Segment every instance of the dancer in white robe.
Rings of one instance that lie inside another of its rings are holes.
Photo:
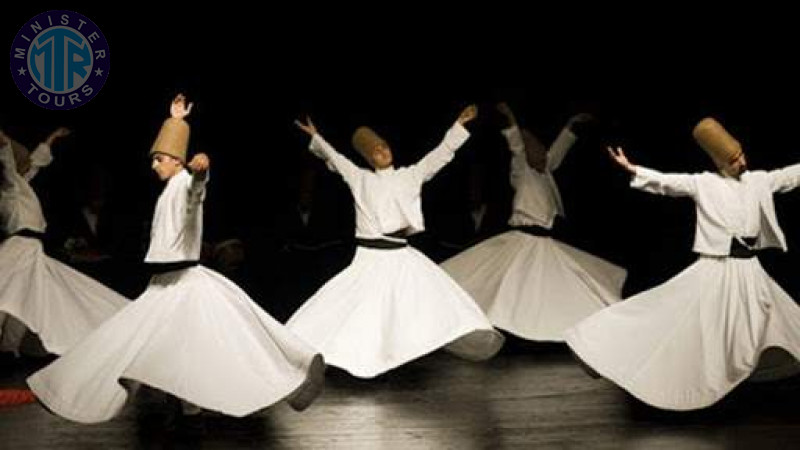
[[[700,145],[711,155],[719,171],[694,174],[666,174],[632,164],[621,149],[609,150],[614,160],[633,175],[631,186],[649,193],[694,199],[696,207],[696,227],[693,251],[699,255],[697,261],[668,281],[599,312],[567,331],[567,343],[580,359],[592,369],[652,406],[673,410],[699,409],[714,404],[759,368],[762,353],[771,348],[784,349],[791,366],[772,366],[772,372],[795,373],[800,355],[800,308],[786,292],[772,280],[759,263],[756,253],[761,248],[776,247],[786,251],[786,242],[775,213],[773,194],[792,190],[800,184],[800,164],[773,171],[749,171],[740,144],[714,119],[706,118],[696,126],[693,134]]]
[[[128,303],[126,298],[89,277],[46,255],[41,241],[47,226],[38,198],[29,183],[40,169],[50,164],[52,160],[51,146],[70,132],[65,128],[58,128],[32,152],[0,131],[0,162],[2,166],[0,185],[0,226],[7,237],[0,245],[0,351],[9,351],[18,354],[24,337],[29,331],[36,334],[46,352],[62,354]]]
[[[497,109],[507,118],[509,127],[503,130],[511,154],[510,182],[514,189],[513,210],[508,223],[513,229],[488,239],[446,260],[441,265],[478,303],[495,326],[525,339],[539,341],[564,342],[563,332],[584,318],[619,300],[626,275],[625,270],[609,262],[559,241],[551,236],[557,216],[564,216],[564,209],[559,191],[552,174],[559,166],[577,138],[572,128],[591,119],[586,113],[571,118],[548,150],[527,130],[520,128],[508,104],[500,103]]]
[[[202,244],[203,203],[209,176],[209,158],[198,152],[186,166],[194,173],[189,174],[184,166],[190,126],[182,119],[190,112],[183,96],[177,96],[171,107],[172,117],[165,122],[152,149],[153,169],[166,184],[157,202],[152,224],[151,241],[145,260],[155,267],[150,283],[142,295],[56,361],[28,378],[28,383],[38,398],[53,412],[72,421],[91,423],[109,420],[121,411],[129,394],[119,382],[124,379],[149,385],[183,400],[184,412],[198,412],[191,405],[233,416],[245,416],[285,399],[297,410],[307,407],[320,392],[324,376],[324,362],[318,353],[266,313],[236,285],[216,272],[197,264]]]
[[[343,156],[324,140],[310,120],[297,125],[311,136],[310,150],[326,162],[330,169],[340,174],[351,190],[355,202],[357,250],[351,264],[322,287],[296,311],[287,323],[288,327],[322,352],[328,364],[341,368],[358,377],[372,378],[442,347],[462,357],[473,360],[482,360],[492,357],[502,345],[503,338],[491,325],[473,299],[433,262],[405,242],[407,236],[424,230],[421,202],[421,186],[450,161],[469,135],[463,125],[475,117],[478,109],[472,106],[465,109],[439,145],[414,165],[395,169],[393,165],[392,151],[386,142],[366,126],[358,128],[353,137],[353,145],[375,170],[362,169]]]

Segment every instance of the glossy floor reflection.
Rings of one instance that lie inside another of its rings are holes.
[[[158,391],[142,388],[120,417],[101,425],[77,425],[50,414],[37,404],[0,408],[0,447],[10,449],[56,448],[60,449],[115,448],[260,448],[283,449],[312,448],[458,448],[580,448],[655,449],[796,448],[800,443],[800,408],[800,378],[761,384],[743,384],[719,404],[705,410],[680,413],[657,410],[642,404],[605,380],[589,378],[572,358],[565,346],[528,344],[513,341],[493,361],[472,364],[440,351],[372,380],[358,380],[334,368],[329,368],[325,393],[306,412],[298,413],[283,404],[249,417],[237,419],[206,412],[198,417],[185,418],[175,414],[175,403]],[[1,362],[0,387],[18,387],[41,362]]]

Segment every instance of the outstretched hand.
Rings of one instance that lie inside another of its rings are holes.
[[[59,127],[50,134],[46,140],[47,145],[52,146],[56,140],[61,139],[69,135],[72,132],[68,128],[64,127]]]
[[[196,153],[187,165],[191,169],[193,173],[198,174],[202,174],[208,171],[210,165],[210,161],[208,157],[205,153]]]
[[[296,125],[310,136],[314,137],[313,136],[318,133],[317,129],[311,120],[310,116],[306,116],[306,123],[303,123],[299,120],[295,120],[295,125]]]
[[[618,146],[616,150],[609,146],[607,149],[612,159],[619,165],[626,170],[632,174],[636,174],[636,166],[631,163],[626,156],[622,148]]]
[[[188,116],[193,106],[193,103],[186,103],[186,97],[182,94],[178,94],[172,102],[170,108],[170,113],[173,118],[183,119]]]
[[[478,110],[476,104],[471,104],[464,109],[460,114],[457,120],[459,124],[464,125],[470,121],[476,118]]]

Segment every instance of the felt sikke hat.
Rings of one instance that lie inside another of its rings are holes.
[[[694,128],[692,134],[696,141],[714,161],[717,166],[721,168],[725,167],[737,159],[743,152],[741,145],[733,136],[731,136],[719,122],[712,118],[708,117],[701,120]]]
[[[160,153],[168,155],[180,160],[184,164],[186,160],[190,131],[188,123],[182,119],[171,117],[165,120],[150,151],[150,155],[156,153]]]
[[[382,138],[370,128],[365,126],[362,126],[357,128],[352,137],[352,145],[364,158],[369,159],[368,156],[370,152],[376,145],[381,144],[386,145],[386,141]]]

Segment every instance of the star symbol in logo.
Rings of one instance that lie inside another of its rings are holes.
[[[19,75],[25,75],[26,73],[26,69],[25,69],[21,67],[18,70]]]
[[[98,76],[102,76],[103,72],[103,70],[99,68],[98,67],[95,71],[95,74]]]

